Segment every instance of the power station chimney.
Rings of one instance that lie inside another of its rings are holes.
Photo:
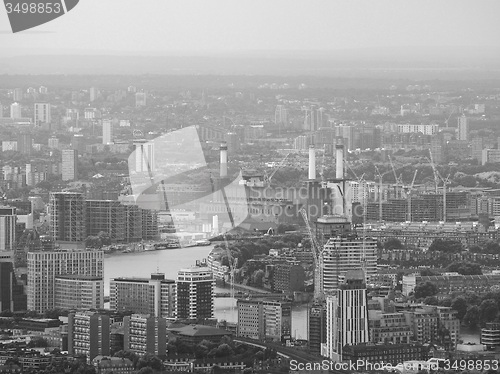
[[[315,180],[316,178],[316,160],[315,149],[314,145],[310,145],[309,150],[309,180]]]
[[[336,146],[336,179],[344,179],[344,146],[339,144],[337,145]]]
[[[227,152],[227,143],[223,142],[220,147],[220,178],[226,178],[227,176],[227,159],[228,161]]]

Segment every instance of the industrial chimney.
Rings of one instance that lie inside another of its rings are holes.
[[[315,180],[316,178],[316,168],[315,149],[314,145],[310,145],[309,150],[309,180]]]
[[[342,145],[336,145],[336,179],[344,179],[344,146]]]
[[[227,153],[227,143],[225,142],[221,144],[220,149],[220,178],[226,178],[227,176],[227,164],[228,160]]]

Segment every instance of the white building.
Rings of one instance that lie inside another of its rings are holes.
[[[16,237],[15,233],[16,219],[16,208],[7,206],[0,206],[0,252],[12,252],[15,248]]]
[[[345,281],[334,294],[327,296],[327,332],[326,343],[322,345],[322,355],[336,361],[342,361],[342,348],[346,345],[353,345],[369,342],[368,310],[367,305],[367,295],[365,279],[366,276],[362,270],[358,269],[347,272]]]
[[[425,135],[432,135],[437,134],[439,129],[439,125],[435,124],[398,124],[398,132],[401,133],[421,133]]]
[[[153,142],[148,142],[144,141],[138,141],[134,143],[135,149],[135,168],[136,172],[143,173],[155,172],[155,148]]]
[[[103,277],[103,263],[104,255],[103,251],[95,250],[90,251],[84,250],[76,250],[74,251],[51,251],[29,252],[27,255],[28,279],[27,290],[27,297],[28,309],[41,313],[55,308],[55,281],[57,276],[71,274],[98,277]]]
[[[48,103],[35,103],[34,106],[34,124],[35,126],[39,126],[43,123],[47,124],[51,122],[51,105]]]
[[[462,116],[458,118],[457,138],[458,140],[462,140],[467,141],[468,139],[468,121],[466,116],[462,114]]]
[[[17,119],[22,118],[22,108],[20,104],[16,102],[10,105],[10,118],[13,119]]]
[[[343,281],[346,273],[350,270],[362,268],[367,278],[365,282],[373,276],[377,274],[377,241],[372,238],[364,238],[351,235],[346,235],[328,239],[320,256],[321,266],[320,265],[322,283],[325,294],[334,293]]]
[[[112,144],[113,140],[113,124],[111,120],[103,120],[102,123],[102,144]]]

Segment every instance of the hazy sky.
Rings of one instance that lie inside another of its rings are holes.
[[[209,52],[259,50],[326,50],[379,47],[428,46],[500,46],[500,1],[495,0],[243,0],[80,0],[79,5],[66,15],[30,31],[11,34],[6,11],[0,8],[0,54],[10,52],[13,48],[38,52],[50,50],[137,51],[173,52]]]

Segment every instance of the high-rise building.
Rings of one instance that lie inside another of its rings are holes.
[[[102,276],[93,276],[68,274],[66,275],[59,275],[55,277],[55,299],[54,303],[56,309],[67,310],[73,310],[77,309],[81,310],[100,309],[104,308],[104,282]]]
[[[323,291],[327,294],[335,292],[343,281],[347,271],[362,268],[368,280],[373,276],[377,274],[377,241],[372,238],[364,238],[349,234],[347,235],[339,236],[329,239],[325,245],[320,257],[321,266],[320,266]]]
[[[148,315],[134,314],[133,315],[125,317],[123,321],[124,331],[124,350],[131,351],[139,356],[143,356],[149,353],[156,356],[164,356],[166,353],[167,344],[166,333],[166,318],[154,317]]]
[[[17,151],[21,153],[29,156],[32,153],[33,147],[32,135],[29,133],[19,133],[17,139]]]
[[[0,252],[10,252],[14,251],[15,247],[16,239],[16,208],[7,206],[0,206]]]
[[[334,294],[327,296],[326,302],[327,306],[327,333],[326,342],[322,347],[322,355],[336,361],[342,361],[342,350],[345,345],[355,345],[369,342],[369,335],[367,295],[364,271],[362,269],[348,271],[345,277],[345,281]]]
[[[28,303],[28,309],[41,313],[55,308],[55,292],[56,277],[63,275],[79,275],[103,278],[103,262],[104,256],[103,251],[97,251],[75,250],[73,251],[51,251],[29,252],[27,256],[28,278],[27,291]]]
[[[51,123],[51,105],[48,103],[35,103],[34,106],[34,125],[37,126],[41,126],[42,123],[49,124]]]
[[[95,87],[91,87],[89,91],[89,96],[90,102],[96,101],[98,99],[99,93],[99,89]]]
[[[102,132],[103,130],[102,137],[102,143],[105,144],[111,144],[113,141],[113,124],[111,120],[103,120],[102,123]]]
[[[474,137],[471,141],[471,157],[481,163],[482,159],[482,155],[484,146],[483,138],[479,137]]]
[[[308,334],[309,348],[311,352],[317,355],[321,355],[321,348],[322,344],[326,343],[326,305],[320,302],[312,305],[309,311],[308,330]]]
[[[75,356],[82,355],[86,356],[89,362],[99,355],[110,355],[110,317],[96,312],[86,311],[70,313],[68,317],[68,353]]]
[[[13,119],[17,119],[22,118],[22,108],[20,104],[16,102],[10,105],[10,118]]]
[[[106,232],[113,242],[122,242],[126,240],[126,208],[119,201],[107,200],[85,200],[86,233],[85,237],[92,236],[98,236],[101,231]]]
[[[154,143],[151,142],[141,141],[134,142],[135,150],[135,168],[136,172],[143,173],[153,173],[155,169],[155,152]]]
[[[85,202],[83,194],[74,192],[55,192],[50,195],[49,203],[50,225],[50,230],[52,238],[56,241],[67,242],[82,242],[86,239],[85,220]]]
[[[165,274],[152,274],[150,279],[144,278],[115,278],[110,281],[110,309],[118,311],[132,311],[138,314],[147,314],[156,317],[173,318],[175,315],[176,291],[175,280],[165,279]]]
[[[13,101],[17,102],[23,100],[24,96],[23,91],[21,88],[15,88],[13,91]]]
[[[9,311],[14,312],[19,311],[23,311],[27,309],[27,302],[26,297],[22,283],[17,280],[15,273],[14,264],[9,257],[5,258],[0,253],[0,311]]]
[[[284,105],[277,105],[275,111],[275,124],[281,124],[286,126],[288,123],[288,111],[285,107]]]
[[[212,273],[209,268],[203,267],[193,267],[179,270],[176,284],[177,288],[176,314],[178,319],[202,319],[213,318],[214,314],[214,295],[215,281]]]
[[[290,339],[291,335],[291,302],[251,299],[241,299],[237,301],[238,315],[238,329],[237,333],[239,337],[244,337],[261,340],[270,340],[282,342]]]
[[[468,125],[468,120],[466,116],[462,114],[462,116],[458,118],[457,138],[459,140],[467,141],[468,139],[468,134],[469,130]]]
[[[78,151],[74,149],[66,149],[62,151],[62,180],[67,181],[76,180],[78,173],[78,166],[77,168],[78,160]]]
[[[144,92],[137,92],[135,95],[136,107],[141,107],[146,106],[147,98],[147,94]]]

